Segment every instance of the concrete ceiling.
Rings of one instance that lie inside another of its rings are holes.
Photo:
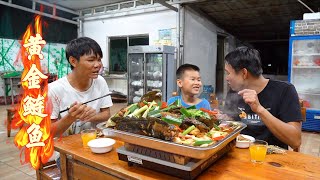
[[[214,23],[239,39],[245,41],[274,40],[285,40],[289,38],[289,28],[290,20],[298,20],[303,19],[303,14],[311,12],[297,0],[174,0],[174,2],[180,1],[181,2],[189,2],[186,5],[203,14]],[[42,0],[44,1],[64,7],[74,10],[86,9],[87,8],[116,3],[129,1],[131,0]],[[301,0],[309,7],[316,12],[320,11],[320,0]]]
[[[129,0],[42,0],[44,1],[53,4],[58,5],[63,7],[68,8],[72,10],[79,10],[93,7],[116,3],[128,1]]]
[[[299,20],[303,19],[303,13],[311,13],[308,9],[296,0],[207,0],[200,2],[196,2],[189,5],[190,7],[202,12],[204,14],[216,24],[241,40],[249,41],[266,40],[272,40],[289,39],[289,34],[290,20]],[[320,0],[303,0],[304,3],[316,12],[320,10]]]

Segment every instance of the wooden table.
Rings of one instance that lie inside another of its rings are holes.
[[[250,162],[249,149],[242,149],[234,148],[200,175],[197,179],[244,179],[298,179],[320,179],[320,158],[295,152],[289,151],[284,155],[277,154],[267,155],[266,160],[263,164],[257,165]],[[82,147],[82,143],[80,135],[71,135],[73,136],[64,137],[58,141],[55,142],[55,149],[61,153],[61,158],[62,178],[67,179],[71,177],[74,179],[119,179],[117,178],[126,179],[177,179],[177,178],[140,167],[135,166],[129,167],[127,163],[119,160],[117,155],[116,148],[122,146],[123,142],[117,141],[112,151],[104,154],[94,154],[88,149]]]

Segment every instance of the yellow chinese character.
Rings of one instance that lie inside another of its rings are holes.
[[[27,132],[29,136],[29,143],[25,146],[28,148],[36,146],[45,146],[44,142],[40,142],[41,138],[43,134],[40,129],[40,126],[34,123],[27,129]]]
[[[28,72],[27,74],[22,81],[28,81],[28,89],[36,88],[40,88],[39,82],[40,82],[39,80],[40,78],[45,79],[49,78],[45,75],[41,73],[42,72],[38,70],[35,64],[32,64],[31,68]]]
[[[23,100],[24,104],[23,105],[24,113],[23,111],[23,116],[25,116],[30,115],[28,114],[35,115],[41,117],[46,117],[47,115],[48,114],[43,114],[42,111],[44,108],[44,97],[40,95],[38,95],[38,97],[36,99],[29,96],[26,96]]]
[[[40,44],[46,44],[46,41],[44,40],[42,40],[42,38],[40,34],[36,34],[36,37],[32,36],[30,36],[29,41],[28,39],[29,43],[22,45],[26,48],[29,47],[28,50],[29,56],[28,54],[28,59],[31,60],[32,55],[38,55],[40,59],[43,59],[43,54],[41,54],[41,48],[42,48]]]

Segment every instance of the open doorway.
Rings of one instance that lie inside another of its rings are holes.
[[[219,99],[223,98],[224,80],[224,50],[225,36],[218,35],[217,38],[217,57],[216,74],[216,84],[215,93],[218,99]]]
[[[109,37],[109,70],[111,74],[123,74],[127,72],[127,54],[128,46],[143,45],[149,45],[149,36],[147,35],[135,35],[133,36],[125,36]]]

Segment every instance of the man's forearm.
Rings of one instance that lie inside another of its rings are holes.
[[[269,130],[280,140],[288,145],[293,148],[298,148],[301,144],[301,130],[296,127],[293,125],[286,123],[275,117],[267,110],[264,108],[257,112],[257,113],[260,117]]]
[[[68,115],[67,115],[62,118],[58,120],[54,120],[51,125],[51,132],[55,133],[54,134],[54,136],[59,136],[63,134],[70,126],[75,120],[76,119],[74,119]]]
[[[92,118],[91,122],[100,123],[98,122],[103,122],[108,120],[110,116],[110,110],[111,109],[107,108],[98,113]]]

